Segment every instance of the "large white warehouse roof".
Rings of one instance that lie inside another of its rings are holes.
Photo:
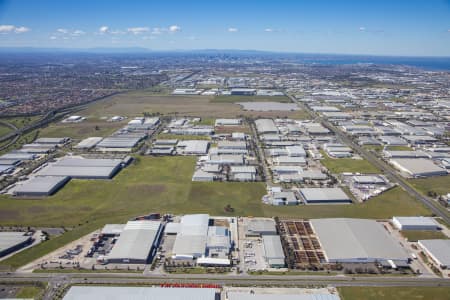
[[[146,221],[129,221],[124,228],[113,248],[107,257],[110,261],[123,261],[138,262],[136,261],[146,262],[149,256],[153,246],[158,237],[161,227],[161,223],[158,221]]]
[[[365,262],[384,261],[389,260],[405,262],[408,258],[408,254],[392,236],[387,231],[382,224],[373,220],[359,219],[336,218],[334,219],[315,219],[311,220],[311,224],[318,237],[321,245],[324,250],[326,258],[328,262]]]
[[[216,293],[215,289],[205,288],[171,288],[149,287],[123,287],[101,286],[72,286],[63,299],[66,300],[77,300],[81,299],[86,300],[108,300],[112,299],[119,300],[126,300],[130,299],[137,300],[160,300],[164,299],[177,300],[215,300]]]

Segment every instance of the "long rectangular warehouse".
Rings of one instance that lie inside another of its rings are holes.
[[[310,204],[330,204],[334,203],[341,204],[346,204],[351,203],[351,200],[343,190],[339,188],[301,188],[300,193],[305,203]]]
[[[450,240],[438,239],[431,240],[419,240],[418,243],[421,248],[432,258],[432,260],[442,268],[450,268]]]
[[[281,268],[285,267],[285,257],[281,242],[280,235],[263,235],[262,237],[263,239],[264,257],[269,267],[274,268]]]
[[[83,179],[111,179],[121,168],[122,160],[118,159],[91,159],[79,157],[65,157],[43,168],[38,174],[40,176],[68,176],[72,178]]]
[[[67,183],[71,178],[67,176],[36,176],[38,177],[33,177],[14,188],[13,194],[16,196],[36,196],[38,197],[43,196],[47,196],[51,195],[55,193]]]
[[[219,299],[215,289],[211,288],[173,288],[151,287],[125,287],[103,286],[72,286],[63,299],[66,300],[112,300],[127,300],[131,299],[136,300],[198,300],[214,300]]]
[[[32,243],[32,237],[28,235],[27,236],[25,232],[0,232],[0,257],[3,257],[28,245]]]
[[[153,258],[158,246],[163,229],[160,221],[152,221],[145,220],[141,221],[129,221],[124,228],[111,251],[107,256],[108,263],[127,263],[144,264],[150,262]]]
[[[433,163],[431,159],[418,158],[416,159],[391,159],[390,162],[396,169],[413,177],[422,177],[437,176],[448,175],[447,171],[443,168]]]
[[[260,293],[240,292],[227,292],[228,300],[275,300],[273,299],[282,300],[340,300],[340,298],[337,294],[319,293],[313,293],[309,292],[301,293],[284,294],[280,292],[267,294]]]
[[[422,217],[424,216],[416,217],[399,217],[395,216],[392,218],[392,222],[395,227],[400,230],[439,230],[440,227],[437,221],[431,217]]]
[[[361,219],[337,218],[329,219],[315,219],[311,220],[311,224],[316,234],[324,252],[327,262],[331,263],[340,262],[358,263],[379,262],[384,262],[391,260],[397,263],[406,263],[408,260],[408,254],[400,245],[398,241],[391,236],[382,224],[373,220]]]

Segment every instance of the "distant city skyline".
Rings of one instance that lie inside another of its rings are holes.
[[[254,0],[240,1],[232,0],[224,2],[214,1],[184,1],[174,0],[170,2],[99,0],[60,1],[48,0],[32,1],[18,0],[10,1],[0,0],[0,47],[75,48],[124,48],[139,47],[157,50],[238,49],[284,52],[414,56],[450,56],[450,0],[413,1],[258,1]]]

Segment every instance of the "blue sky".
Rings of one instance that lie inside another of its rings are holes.
[[[280,0],[276,1],[252,0],[203,1],[185,0],[158,1],[76,0],[35,0],[0,0],[0,47],[54,47],[63,48],[120,47],[143,47],[155,50],[202,49],[247,49],[292,52],[423,56],[450,56],[450,1],[434,0],[414,1],[391,0],[327,1]]]

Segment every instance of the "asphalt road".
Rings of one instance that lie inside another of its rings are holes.
[[[421,194],[409,185],[403,177],[392,167],[378,158],[372,153],[356,143],[348,136],[345,133],[315,112],[311,110],[304,104],[296,100],[294,96],[289,96],[291,100],[307,111],[325,126],[335,133],[342,141],[349,145],[365,159],[383,171],[386,176],[393,182],[396,183],[406,191],[410,195],[420,201],[436,215],[440,217],[450,226],[450,215],[440,207],[439,204]]]
[[[226,275],[204,274],[188,274],[184,275],[178,274],[170,274],[147,275],[132,273],[69,273],[65,274],[61,273],[14,273],[10,274],[0,274],[0,282],[5,283],[13,283],[48,282],[50,287],[47,290],[44,299],[54,299],[59,290],[69,285],[78,284],[111,284],[115,285],[132,284],[145,284],[182,283],[230,285],[259,286],[280,286],[284,287],[289,286],[295,287],[300,286],[362,286],[385,287],[393,286],[416,287],[450,287],[450,280],[442,278],[434,278],[399,276],[357,276],[353,277],[345,276],[332,276],[282,275]]]

